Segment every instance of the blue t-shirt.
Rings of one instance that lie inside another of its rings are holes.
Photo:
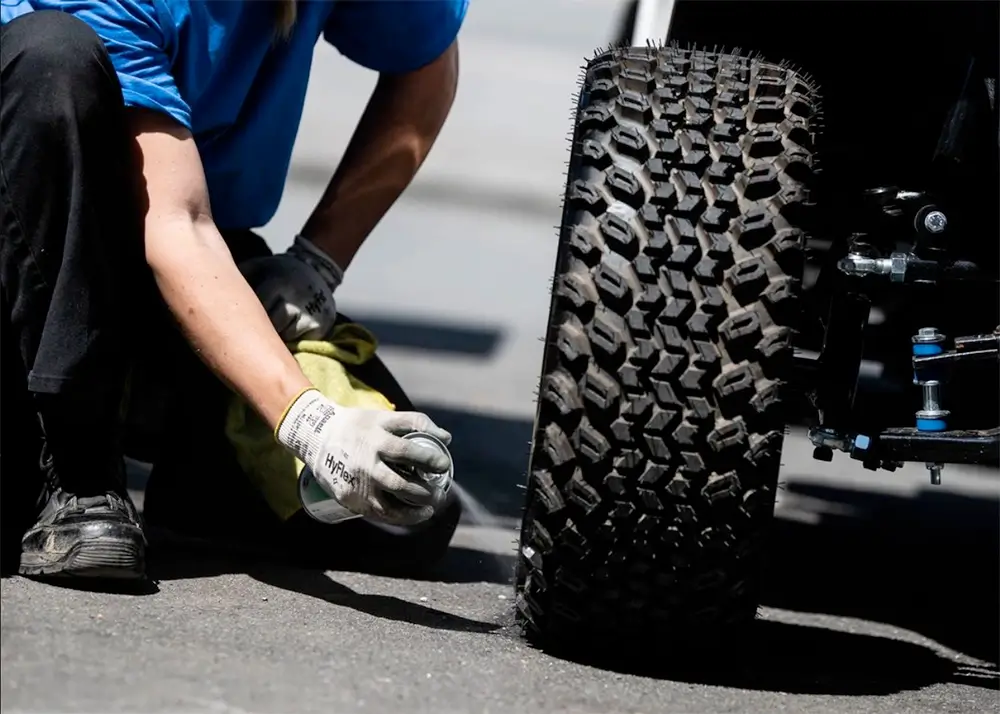
[[[469,0],[404,0],[300,1],[295,29],[287,41],[275,37],[274,3],[253,0],[0,0],[0,21],[6,22],[29,10],[63,10],[87,22],[104,41],[121,82],[126,104],[165,112],[192,131],[199,148],[208,181],[213,214],[219,228],[253,228],[269,222],[280,201],[303,108],[315,46],[320,36],[357,64],[378,72],[395,73],[416,70],[437,58],[454,41],[463,22]]]

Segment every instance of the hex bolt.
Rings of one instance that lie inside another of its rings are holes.
[[[923,395],[923,409],[917,413],[918,419],[942,419],[948,416],[949,411],[941,409],[940,401],[939,382],[935,380],[929,380],[921,383]],[[930,481],[932,485],[941,485],[942,464],[929,462],[925,464],[930,474]]]
[[[937,234],[944,232],[947,226],[948,222],[946,215],[942,212],[938,210],[934,210],[927,213],[923,221],[925,229],[930,233]]]

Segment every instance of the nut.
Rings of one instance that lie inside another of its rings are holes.
[[[935,327],[918,328],[917,335],[913,336],[912,341],[914,343],[938,343],[944,341],[945,336]]]
[[[892,253],[890,257],[890,278],[891,282],[903,282],[905,278],[908,262],[908,256],[904,253]]]

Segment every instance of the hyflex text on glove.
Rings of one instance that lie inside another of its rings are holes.
[[[334,293],[343,280],[343,271],[332,259],[310,241],[297,235],[291,247],[283,254],[252,259],[240,264],[240,270],[259,298],[279,335],[288,343],[304,339],[315,340],[325,339],[333,328],[337,315]]]

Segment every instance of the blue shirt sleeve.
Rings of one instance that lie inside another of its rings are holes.
[[[88,23],[104,42],[122,87],[125,104],[165,113],[187,128],[191,129],[190,108],[181,96],[172,75],[169,49],[174,40],[175,32],[168,9],[160,0],[31,0],[35,10],[52,9],[69,13]]]
[[[5,24],[10,22],[22,15],[30,13],[33,9],[27,0],[0,0],[0,24]]]
[[[324,38],[350,60],[369,69],[382,73],[401,73],[416,70],[437,59],[454,41],[465,18],[469,0],[337,0],[324,31]]]

